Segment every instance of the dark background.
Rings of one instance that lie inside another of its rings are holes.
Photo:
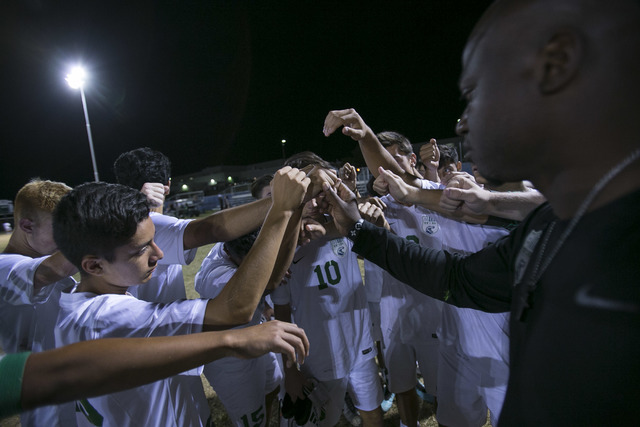
[[[281,139],[286,139],[286,156],[309,148],[331,161],[351,155],[356,143],[339,134],[326,139],[320,132],[328,110],[354,107],[375,131],[397,130],[414,142],[454,136],[454,126],[462,107],[457,87],[463,46],[472,27],[490,2],[442,0],[373,2],[301,1],[192,1],[184,0],[138,1],[3,0],[0,6],[0,105],[0,198],[13,199],[17,190],[32,177],[62,181],[73,186],[94,178],[79,91],[71,90],[63,79],[71,66],[82,62],[90,74],[85,89],[100,179],[113,182],[112,163],[121,152],[146,145],[162,151],[172,159],[174,176],[221,164],[246,164],[282,158]]]

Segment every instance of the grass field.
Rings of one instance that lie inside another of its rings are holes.
[[[203,247],[199,248],[195,260],[188,266],[183,267],[183,273],[187,297],[190,299],[200,297],[194,288],[194,278],[203,260],[213,245],[208,245]],[[215,425],[219,427],[223,427],[232,426],[223,407],[217,398],[214,391],[203,376],[202,378],[207,398],[213,414]],[[420,413],[419,418],[421,427],[437,427],[438,423],[435,419],[433,405],[425,402],[421,402]],[[399,426],[400,420],[395,401],[392,407],[384,416],[384,426]],[[0,420],[0,427],[15,427],[20,426],[19,417],[11,417],[6,419]],[[0,233],[0,252],[4,249],[11,235],[7,233]],[[342,417],[338,425],[342,427],[351,425]],[[271,425],[278,425],[273,417]],[[488,422],[484,427],[491,426]]]

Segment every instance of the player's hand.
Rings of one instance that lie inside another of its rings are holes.
[[[303,246],[307,244],[311,241],[322,237],[326,235],[327,231],[325,227],[319,222],[312,218],[303,218],[301,221],[301,228],[298,241],[298,245]]]
[[[304,202],[307,202],[322,192],[322,186],[324,182],[326,182],[333,186],[338,181],[338,177],[333,170],[325,169],[315,166],[309,166],[303,169],[307,174],[311,182],[307,190],[307,194],[304,199]]]
[[[146,196],[148,201],[152,208],[155,208],[163,206],[165,197],[169,192],[169,187],[161,183],[144,183],[142,188],[140,191]]]
[[[420,156],[420,160],[426,165],[429,170],[437,172],[439,165],[440,156],[440,152],[435,139],[432,138],[428,143],[422,145],[419,152]]]
[[[346,236],[348,232],[361,217],[359,213],[355,196],[340,180],[337,184],[338,190],[326,183],[323,186],[325,195],[321,207],[332,216],[337,230],[342,236]]]
[[[420,189],[409,185],[403,181],[400,177],[389,170],[379,167],[379,178],[386,183],[389,192],[393,197],[397,201],[404,204],[413,204],[412,200],[416,198],[416,193],[420,191]]]
[[[307,176],[305,172],[298,169],[285,166],[274,173],[274,178],[271,182],[272,202],[273,208],[282,211],[293,211],[300,207],[307,193],[307,189],[311,181]]]
[[[372,185],[374,191],[378,194],[383,196],[388,194],[389,193],[389,189],[388,184],[384,177],[382,175],[378,175],[375,179]]]
[[[328,137],[330,135],[342,126],[342,133],[352,138],[353,140],[358,141],[362,140],[368,133],[373,133],[360,116],[352,107],[351,109],[341,110],[334,110],[329,112],[324,121],[323,134]]]
[[[484,214],[489,207],[491,196],[490,192],[480,187],[475,181],[472,176],[466,173],[453,173],[447,177],[446,184],[447,186],[443,192],[439,203],[441,207],[447,211],[473,215]]]
[[[370,222],[377,226],[385,228],[390,231],[390,227],[386,219],[382,210],[380,207],[369,202],[364,203],[360,203],[358,206],[362,218],[369,222]]]
[[[237,340],[234,347],[235,356],[244,359],[255,358],[260,356],[269,352],[281,353],[286,356],[287,366],[293,366],[294,363],[303,364],[305,359],[309,353],[309,342],[304,330],[292,323],[279,321],[269,321],[262,324],[241,329],[236,329],[232,331],[237,335]]]
[[[370,204],[377,206],[383,211],[387,209],[387,204],[378,197],[371,197],[366,200],[366,202],[372,203]]]
[[[355,192],[356,188],[357,171],[355,167],[351,165],[347,162],[339,170],[339,177],[343,182],[351,191]]]

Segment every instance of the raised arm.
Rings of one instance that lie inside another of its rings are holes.
[[[443,190],[431,189],[421,189],[408,185],[398,176],[390,171],[380,168],[379,172],[380,176],[376,180],[381,180],[383,185],[387,188],[389,193],[397,200],[403,203],[417,205],[436,212],[456,220],[477,224],[485,224],[488,218],[488,215],[467,211],[463,211],[454,207],[443,205],[441,201]]]
[[[446,181],[447,187],[444,191],[440,203],[441,208],[449,212],[460,212],[473,215],[489,215],[509,219],[521,221],[534,209],[545,201],[544,196],[536,190],[530,188],[523,191],[489,191],[482,188],[464,173],[453,173]]]
[[[225,327],[245,323],[249,321],[268,283],[273,280],[278,255],[285,242],[285,250],[287,254],[290,243],[288,239],[287,230],[290,226],[290,222],[299,222],[299,216],[295,213],[300,207],[305,196],[310,180],[303,171],[285,167],[277,171],[271,184],[272,190],[272,206],[268,213],[261,230],[253,246],[246,256],[236,273],[215,299],[209,301],[205,315],[204,326],[205,330],[218,327]],[[297,240],[298,225],[292,223],[291,227],[295,229],[294,245]],[[283,253],[283,257],[289,256]]]
[[[204,218],[200,218],[190,222],[186,228],[184,234],[184,250],[195,248],[216,242],[224,242],[235,239],[248,233],[256,229],[262,224],[271,205],[271,199],[266,198],[254,202],[228,209],[224,209]]]
[[[38,292],[42,287],[55,283],[68,277],[78,272],[78,269],[63,256],[60,251],[55,252],[41,263],[36,270],[33,282],[34,290],[34,294]]]
[[[411,185],[419,187],[419,178],[411,174],[404,171],[398,164],[390,153],[383,147],[373,131],[363,120],[357,112],[352,109],[330,111],[325,119],[323,131],[324,135],[328,137],[339,128],[342,127],[342,133],[350,137],[354,140],[358,142],[368,168],[374,176],[378,177],[378,168],[381,167],[392,171],[402,178],[406,182]]]
[[[21,401],[23,410],[30,409],[41,405],[58,403],[115,392],[142,385],[168,377],[224,357],[254,358],[269,352],[283,353],[287,357],[302,363],[309,350],[309,343],[303,330],[292,324],[276,321],[237,330],[203,333],[170,337],[102,339],[82,342],[40,353],[31,354],[27,359],[23,376]]]

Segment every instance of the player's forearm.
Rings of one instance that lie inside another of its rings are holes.
[[[34,293],[44,286],[57,282],[74,274],[79,270],[72,264],[59,252],[56,252],[40,263],[40,264],[36,270],[34,278]]]
[[[295,214],[290,211],[282,211],[271,209],[268,214],[263,226],[254,244],[233,276],[217,297],[208,303],[203,326],[205,329],[223,326],[230,326],[247,323],[251,318],[271,277],[281,245],[291,218]]]
[[[393,157],[382,145],[372,130],[369,127],[363,138],[358,141],[362,153],[368,168],[376,178],[379,174],[378,167],[389,170],[401,177],[407,184],[414,186],[418,186],[418,182],[416,177],[406,172],[401,168]]]
[[[292,262],[297,245],[299,233],[300,233],[302,214],[303,209],[302,205],[290,218],[282,243],[280,247],[274,268],[268,283],[268,288],[273,289],[279,285]]]
[[[406,203],[418,205],[438,213],[444,216],[456,220],[476,224],[485,224],[489,216],[482,214],[457,213],[442,208],[439,203],[443,190],[435,189],[419,189],[411,188],[404,202]]]
[[[487,214],[503,218],[521,221],[534,209],[546,200],[540,192],[536,191],[524,191],[522,192],[491,192]]]
[[[22,403],[24,410],[46,404],[58,403],[120,391],[159,380],[233,354],[233,342],[230,332],[222,331],[170,337],[136,338],[117,338],[103,339],[78,343],[45,352],[32,354],[27,361],[23,379]]]
[[[378,168],[381,166],[386,169],[391,171],[400,176],[405,174],[404,170],[402,169],[391,155],[382,145],[376,136],[370,128],[368,127],[364,137],[358,141],[362,153],[368,168],[375,177],[379,176]]]
[[[187,227],[184,234],[184,249],[190,249],[217,242],[224,242],[232,240],[242,236],[258,228],[262,224],[271,205],[271,199],[267,198],[240,206],[220,211],[205,218],[199,219],[191,222]]]

